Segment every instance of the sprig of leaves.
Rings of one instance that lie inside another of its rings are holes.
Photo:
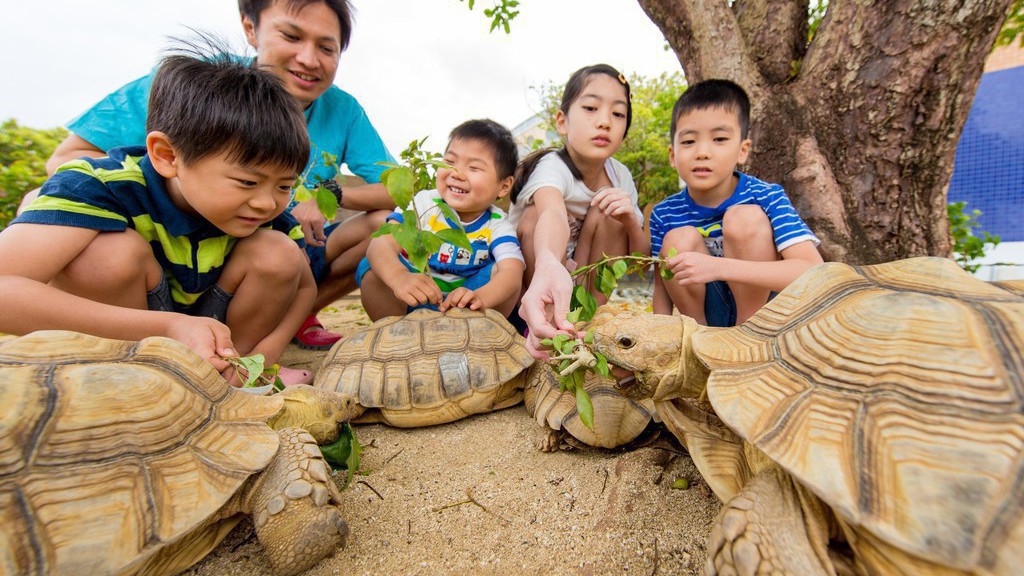
[[[428,262],[430,255],[437,252],[443,244],[449,243],[468,251],[472,248],[458,215],[451,207],[439,199],[436,204],[446,218],[458,227],[435,232],[421,228],[419,214],[413,202],[413,198],[416,192],[417,175],[412,168],[389,163],[381,163],[390,167],[382,173],[381,180],[398,209],[402,214],[403,222],[386,222],[371,236],[376,237],[391,235],[401,247],[412,266],[422,273],[428,273]],[[421,158],[421,165],[437,168],[448,167],[443,162],[430,158]],[[417,145],[416,140],[410,146]]]
[[[981,236],[975,236],[974,229],[980,227],[978,220],[982,212],[976,209],[970,212],[965,211],[966,202],[961,201],[948,204],[947,213],[949,220],[950,233],[953,240],[955,257],[956,262],[967,272],[974,273],[981,267],[980,263],[976,264],[973,262],[984,257],[990,244],[993,249],[1000,243],[1000,237],[986,232],[981,232]]]
[[[279,375],[279,365],[273,364],[270,368],[265,367],[265,357],[261,354],[255,354],[250,356],[223,358],[235,369],[243,383],[243,388],[257,388],[265,386],[270,386],[268,393],[273,394],[284,390],[285,386]]]
[[[294,188],[294,197],[297,202],[303,202],[315,198],[320,211],[328,221],[332,221],[337,215],[339,204],[337,199],[331,191],[324,187],[322,182],[308,183],[309,173],[313,166],[312,162],[298,179]],[[338,169],[337,156],[321,150],[325,165]]]
[[[342,425],[337,441],[330,444],[321,445],[320,450],[326,462],[335,470],[347,469],[347,479],[344,487],[350,485],[353,477],[360,467],[363,448],[357,439],[353,427],[347,422]]]
[[[572,323],[589,322],[595,315],[598,305],[589,287],[593,286],[601,293],[610,298],[620,279],[629,274],[641,274],[652,265],[658,265],[661,277],[667,280],[673,278],[673,273],[666,266],[664,258],[645,256],[639,252],[623,256],[605,256],[597,262],[577,268],[571,275],[584,280],[574,288],[567,320]],[[583,387],[587,370],[593,370],[604,376],[610,375],[606,358],[592,348],[593,340],[591,333],[586,332],[582,340],[561,334],[541,342],[557,352],[557,356],[570,356],[559,360],[558,370],[561,390],[571,392],[576,396],[578,414],[585,425],[593,429],[593,408],[589,396]],[[595,358],[594,366],[583,364],[568,372],[580,347],[586,347]],[[668,258],[677,252],[673,249],[669,249]]]
[[[517,0],[495,0],[494,5],[490,8],[484,10],[484,15],[492,20],[489,32],[492,32],[500,26],[506,34],[510,34],[510,23],[520,12],[516,9],[520,2]],[[474,8],[475,0],[468,0],[468,7],[471,11]]]

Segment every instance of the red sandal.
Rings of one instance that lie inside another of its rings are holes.
[[[331,332],[325,329],[322,324],[318,321],[315,315],[311,315],[306,318],[298,331],[293,338],[292,341],[302,349],[311,350],[327,350],[334,344],[342,339],[342,335]]]

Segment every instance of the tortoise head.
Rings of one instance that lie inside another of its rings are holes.
[[[602,310],[593,318],[586,331],[593,336],[593,349],[606,357],[609,363],[632,372],[635,378],[621,381],[617,386],[622,394],[633,399],[652,398],[657,401],[680,397],[699,397],[706,386],[706,370],[696,378],[686,378],[691,360],[698,362],[690,349],[690,337],[697,328],[696,322],[686,317],[659,315],[647,313],[618,313]]]

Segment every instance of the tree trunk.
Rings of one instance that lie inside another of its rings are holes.
[[[951,174],[956,145],[965,122],[988,55],[1012,0],[833,0],[810,46],[805,43],[808,0],[736,0],[730,7],[725,0],[637,0],[676,53],[690,83],[709,78],[730,78],[746,88],[752,99],[752,155],[744,169],[765,180],[782,183],[800,213],[822,241],[821,251],[829,258],[863,265],[919,255],[949,255],[951,249],[946,214],[946,189]]]

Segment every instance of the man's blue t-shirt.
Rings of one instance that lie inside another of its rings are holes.
[[[362,107],[354,97],[335,86],[332,86],[304,111],[311,143],[310,161],[304,174],[307,182],[313,183],[334,178],[338,171],[325,165],[322,151],[336,156],[338,164],[346,164],[352,172],[370,183],[379,183],[381,173],[387,168],[377,162],[395,162]],[[145,146],[146,122],[150,89],[154,73],[150,74],[127,84],[104,98],[91,108],[68,123],[66,128],[103,151],[122,146]]]

